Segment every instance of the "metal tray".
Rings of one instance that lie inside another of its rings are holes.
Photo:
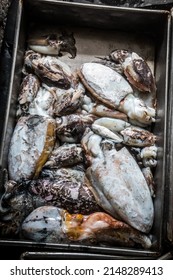
[[[74,244],[50,244],[10,239],[0,240],[0,244],[8,246],[17,246],[39,250],[39,248],[45,249],[81,252],[90,253],[99,253],[130,257],[155,258],[159,256],[163,250],[163,241],[165,230],[164,224],[165,214],[164,207],[165,193],[165,189],[167,185],[167,145],[168,129],[167,125],[168,121],[167,115],[169,66],[170,36],[171,16],[169,12],[164,10],[155,10],[123,8],[75,3],[57,1],[41,0],[35,1],[27,0],[23,3],[18,0],[18,7],[16,11],[17,17],[15,32],[15,38],[13,56],[13,60],[10,83],[5,105],[3,107],[3,113],[5,107],[5,114],[0,112],[0,118],[3,119],[0,147],[0,151],[1,183],[3,180],[3,170],[7,165],[7,156],[10,139],[14,128],[18,90],[21,82],[21,71],[23,63],[23,58],[26,47],[26,39],[30,28],[31,18],[36,27],[42,30],[46,22],[46,28],[51,30],[56,27],[62,26],[74,31],[77,43],[78,54],[76,59],[69,61],[74,68],[83,62],[95,57],[108,53],[114,49],[119,48],[127,48],[135,51],[145,57],[155,72],[157,87],[157,120],[153,127],[153,133],[160,137],[157,143],[159,148],[158,159],[158,164],[155,171],[154,178],[157,186],[156,197],[154,200],[155,216],[154,223],[151,233],[153,237],[153,244],[150,250],[131,248],[127,248],[100,246],[85,246]]]
[[[173,190],[172,185],[173,171],[173,144],[172,140],[173,134],[173,95],[172,97],[173,89],[173,81],[172,77],[173,73],[173,8],[171,11],[171,26],[172,26],[171,31],[171,35],[170,56],[170,73],[169,88],[169,92],[168,113],[168,126],[169,136],[167,139],[168,145],[167,143],[168,148],[167,155],[167,172],[168,172],[165,196],[167,202],[165,206],[165,211],[167,219],[166,218],[165,228],[167,236],[167,239],[170,245],[173,244]]]

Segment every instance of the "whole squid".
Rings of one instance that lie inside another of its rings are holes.
[[[137,163],[126,147],[116,149],[114,141],[110,140],[102,140],[102,137],[93,133],[88,127],[82,140],[82,144],[86,154],[89,164],[86,173],[93,187],[99,205],[114,217],[121,219],[133,227],[143,232],[149,232],[153,224],[154,212],[153,203],[148,185]]]
[[[151,240],[144,234],[139,232],[131,227],[125,223],[117,220],[113,218],[109,215],[103,212],[96,212],[92,214],[88,215],[76,214],[70,214],[63,209],[55,207],[49,206],[44,206],[36,209],[26,218],[22,224],[21,229],[21,235],[25,238],[35,241],[40,242],[53,242],[58,243],[65,242],[69,243],[78,241],[82,243],[86,242],[94,244],[105,243],[124,246],[132,246],[139,245],[144,248],[147,248],[151,247]]]

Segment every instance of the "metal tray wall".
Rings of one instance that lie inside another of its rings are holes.
[[[55,1],[47,1],[41,0],[35,1],[27,0],[23,5],[19,0],[19,3],[14,51],[14,56],[8,101],[6,105],[6,117],[2,116],[4,119],[3,143],[1,143],[1,164],[2,170],[6,165],[8,146],[15,123],[15,116],[18,92],[21,81],[21,70],[23,63],[23,57],[26,46],[26,36],[29,28],[30,18],[34,22],[41,26],[44,23],[56,26],[61,25],[67,27],[72,25],[76,28],[80,27],[85,31],[86,28],[91,30],[95,29],[96,33],[102,29],[105,33],[112,32],[116,34],[122,34],[122,46],[124,46],[124,38],[127,38],[130,47],[136,46],[139,51],[142,45],[145,37],[147,45],[151,51],[151,57],[154,63],[155,74],[158,89],[157,94],[158,103],[157,106],[157,120],[153,127],[153,132],[159,136],[158,147],[159,145],[158,164],[155,171],[155,179],[157,187],[156,196],[154,203],[155,207],[155,220],[151,233],[154,237],[155,241],[150,251],[136,249],[84,246],[78,245],[39,244],[31,242],[16,240],[14,245],[25,246],[44,247],[54,249],[59,247],[69,250],[100,252],[122,255],[135,255],[149,257],[160,254],[162,249],[163,229],[163,216],[165,185],[166,144],[167,134],[167,120],[166,116],[167,108],[168,72],[168,65],[170,26],[170,14],[166,11],[159,11],[121,8],[81,4]],[[12,245],[11,240],[1,240],[2,243]],[[108,48],[112,48],[111,43]]]
[[[173,78],[172,80],[173,74],[173,10],[172,8],[171,15],[171,32],[170,53],[170,69],[169,76],[170,74],[169,85],[169,93],[168,114],[168,126],[169,136],[167,139],[167,148],[168,146],[167,153],[167,163],[166,168],[168,176],[167,175],[166,193],[165,191],[166,200],[165,211],[165,215],[167,218],[165,224],[165,229],[167,236],[167,240],[169,244],[173,245],[173,190],[172,186],[173,174],[173,140],[172,142],[173,136]]]

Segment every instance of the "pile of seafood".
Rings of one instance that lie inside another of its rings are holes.
[[[4,192],[1,198],[0,211],[0,220],[1,236],[15,237],[39,242],[99,244],[111,244],[121,246],[150,248],[153,243],[150,234],[154,218],[154,209],[153,202],[155,195],[154,171],[157,164],[157,137],[151,132],[156,118],[156,88],[155,79],[149,65],[137,53],[126,50],[116,50],[94,61],[87,61],[74,71],[60,58],[66,53],[71,53],[70,59],[75,59],[77,52],[73,34],[61,34],[61,36],[51,35],[44,40],[44,44],[32,41],[28,42],[28,48],[25,54],[22,72],[23,77],[18,97],[18,106],[16,116],[16,123],[9,148],[7,170],[4,170]],[[146,98],[150,100],[150,106],[145,102]]]

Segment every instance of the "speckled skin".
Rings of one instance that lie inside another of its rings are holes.
[[[36,208],[42,206],[54,206],[66,209],[70,213],[76,214],[79,213],[84,215],[92,213],[96,211],[101,211],[101,209],[98,205],[91,190],[90,184],[85,175],[85,173],[79,170],[68,168],[59,168],[61,169],[46,170],[42,173],[42,177],[36,180],[23,180],[20,184],[12,180],[8,180],[5,184],[5,192],[0,200],[0,236],[16,236],[19,232],[21,224],[26,217]]]
[[[1,198],[0,202],[1,206],[0,213],[1,213],[0,228],[1,237],[6,236],[4,237],[13,236],[17,236],[19,232],[21,224],[26,217],[28,215],[36,208],[45,205],[45,202],[40,196],[34,195],[28,191],[26,184],[17,184],[15,181],[9,180],[6,184],[5,188],[7,189]]]
[[[86,128],[86,127],[91,126],[91,125],[95,119],[95,116],[91,114],[81,115],[83,114],[68,114],[70,115],[59,117],[61,118],[56,118],[56,123],[57,127],[56,132],[58,139],[59,139],[64,142],[71,143],[79,143],[84,132]]]
[[[130,52],[126,50],[116,50],[111,52],[108,58],[108,62],[116,63],[115,64],[115,71],[117,65],[122,67],[122,70],[127,79],[131,85],[132,85],[140,91],[145,92],[155,92],[156,88],[155,79],[151,70],[149,66],[145,60],[136,53],[134,52]]]
[[[44,205],[51,205],[63,208],[64,209],[71,213],[75,213],[88,214],[92,213],[101,209],[98,205],[94,197],[91,187],[90,183],[86,177],[84,172],[71,169],[73,168],[61,168],[59,169],[54,169],[51,173],[51,169],[48,177],[42,178],[36,180],[32,180],[30,184],[29,189],[30,193],[39,197],[44,200]]]
[[[74,78],[71,71],[70,67],[65,63],[61,61],[55,57],[51,56],[42,56],[38,53],[34,52],[30,50],[26,52],[24,64],[25,64],[24,74],[29,73],[34,73],[42,82],[47,84],[49,86],[53,86],[65,89],[69,89],[71,86]]]

